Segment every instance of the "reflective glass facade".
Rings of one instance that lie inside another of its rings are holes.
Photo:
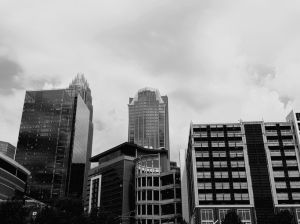
[[[33,197],[37,199],[44,200],[66,196],[77,197],[82,197],[84,181],[84,174],[89,167],[86,166],[87,160],[91,150],[91,141],[90,130],[92,126],[90,108],[88,108],[81,96],[75,89],[63,89],[59,90],[27,91],[26,93],[20,129],[16,155],[16,160],[31,171],[32,176],[29,181],[28,186],[28,193]]]
[[[157,149],[161,147],[165,148],[169,151],[169,134],[168,111],[168,100],[167,96],[160,96],[159,91],[154,89],[146,88],[138,91],[137,95],[133,98],[129,98],[129,120],[128,141],[139,145],[144,147],[153,148]]]

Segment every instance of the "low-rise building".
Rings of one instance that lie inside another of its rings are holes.
[[[126,142],[117,146],[95,156],[90,159],[91,162],[98,162],[97,166],[91,169],[89,173],[85,201],[85,207],[86,211],[90,212],[95,208],[99,208],[100,211],[112,216],[120,223],[164,223],[168,220],[175,220],[181,216],[180,183],[180,174],[178,169],[170,169],[170,163],[168,157],[168,151],[164,149],[151,149],[142,147],[132,143]],[[144,159],[150,163],[151,159],[151,167],[147,168],[148,163],[144,165]],[[142,170],[146,172],[138,172]]]
[[[30,172],[24,167],[8,156],[2,153],[0,153],[0,201],[3,200],[9,200],[15,198],[22,198],[25,192],[27,183],[28,176],[30,175]]]

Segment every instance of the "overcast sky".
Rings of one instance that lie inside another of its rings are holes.
[[[220,1],[208,0],[186,1],[178,0],[74,1],[37,1],[29,0],[25,1],[1,0],[0,6],[0,139],[16,145],[22,112],[25,90],[66,88],[78,72],[84,73],[90,84],[93,96],[95,129],[94,134],[93,155],[108,149],[127,140],[128,112],[128,98],[133,97],[139,89],[147,86],[159,89],[161,94],[169,96],[170,138],[172,159],[177,160],[179,150],[187,147],[188,132],[190,123],[235,122],[239,120],[249,120],[282,121],[292,108],[300,111],[300,0],[279,1],[275,0]]]

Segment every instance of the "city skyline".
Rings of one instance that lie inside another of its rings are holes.
[[[139,88],[154,87],[169,98],[169,115],[171,159],[178,161],[178,151],[187,147],[187,137],[190,121],[205,123],[225,121],[235,123],[237,119],[248,120],[261,120],[266,117],[266,121],[280,120],[293,108],[300,109],[300,90],[297,85],[300,68],[298,53],[300,49],[300,33],[297,27],[300,15],[300,3],[292,0],[288,3],[267,0],[242,2],[231,1],[224,3],[213,1],[207,2],[191,1],[185,2],[163,1],[153,1],[145,3],[134,1],[123,3],[111,1],[94,4],[63,2],[42,3],[5,1],[0,2],[0,94],[1,106],[0,130],[1,140],[17,145],[18,131],[20,124],[25,90],[33,90],[57,88],[65,88],[78,72],[84,72],[93,93],[94,117],[94,133],[93,156],[110,147],[127,140],[128,114],[127,102],[129,97],[134,95]]]

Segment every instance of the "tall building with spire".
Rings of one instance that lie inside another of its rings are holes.
[[[28,182],[27,193],[33,197],[45,201],[61,197],[70,197],[81,198],[85,183],[84,177],[89,167],[89,163],[88,158],[91,156],[93,128],[92,117],[93,112],[91,91],[86,80],[83,75],[77,75],[68,88],[64,89],[33,91],[26,91],[17,147],[16,156],[16,160],[31,172],[31,177]]]
[[[164,148],[168,151],[168,155],[170,155],[169,148],[169,129],[168,106],[168,96],[161,96],[157,89],[147,88],[143,88],[138,91],[134,98],[129,98],[129,102],[128,106],[129,110],[128,141],[144,147],[157,149],[160,148]]]

